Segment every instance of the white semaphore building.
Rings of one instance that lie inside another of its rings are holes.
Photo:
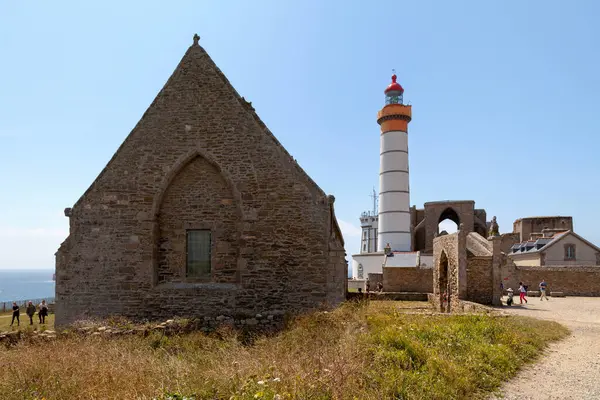
[[[353,255],[352,266],[352,277],[356,279],[367,279],[369,273],[382,273],[384,265],[388,267],[414,267],[420,264],[419,253],[412,251],[412,243],[408,151],[408,125],[411,120],[411,106],[403,103],[404,90],[393,74],[391,83],[385,90],[385,105],[378,113],[377,121],[381,128],[380,141],[379,207],[378,213],[375,206],[373,211],[361,214],[361,226],[362,230],[360,254]]]

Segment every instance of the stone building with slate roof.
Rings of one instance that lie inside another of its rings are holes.
[[[512,246],[508,255],[516,265],[531,266],[596,266],[600,265],[600,248],[593,244],[574,232],[570,230],[568,231],[555,233],[551,232],[543,236],[535,238],[530,238],[530,240],[515,244]]]
[[[250,103],[239,95],[199,43],[198,35],[171,76],[145,113],[94,182],[73,207],[64,210],[70,221],[70,233],[56,254],[56,325],[61,326],[81,319],[119,315],[135,319],[162,319],[177,316],[248,318],[257,314],[274,315],[336,305],[345,299],[347,271],[343,238],[334,213],[334,198],[325,194],[288,153],[259,118]]]

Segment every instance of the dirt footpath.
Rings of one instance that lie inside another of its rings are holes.
[[[531,399],[571,399],[575,400],[600,399],[600,298],[569,297],[565,298],[551,298],[547,301],[540,302],[539,298],[530,298],[528,304],[523,306],[503,307],[504,310],[514,314],[556,321],[566,326],[572,331],[571,335],[562,341],[551,345],[541,359],[521,371],[517,377],[504,385],[500,395],[495,395],[494,399],[522,400]],[[515,296],[517,303],[519,298]]]

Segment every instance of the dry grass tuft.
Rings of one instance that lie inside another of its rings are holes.
[[[565,336],[568,330],[555,323],[514,317],[504,318],[483,315],[451,316],[422,315],[404,312],[407,308],[424,307],[423,303],[374,302],[347,304],[330,313],[320,312],[298,318],[289,329],[276,336],[257,338],[252,345],[244,345],[236,332],[223,330],[211,335],[196,333],[174,337],[164,337],[158,334],[112,338],[69,336],[45,343],[21,343],[17,346],[0,350],[0,399],[161,399],[186,397],[200,399],[287,399],[292,398],[315,399],[422,399],[477,398],[494,389],[525,362],[534,358],[548,342]]]

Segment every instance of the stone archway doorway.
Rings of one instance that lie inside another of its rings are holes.
[[[438,290],[440,298],[440,311],[445,313],[449,313],[451,308],[451,291],[449,275],[449,266],[448,259],[445,252],[442,250],[438,267],[438,274],[439,278],[438,283]]]

